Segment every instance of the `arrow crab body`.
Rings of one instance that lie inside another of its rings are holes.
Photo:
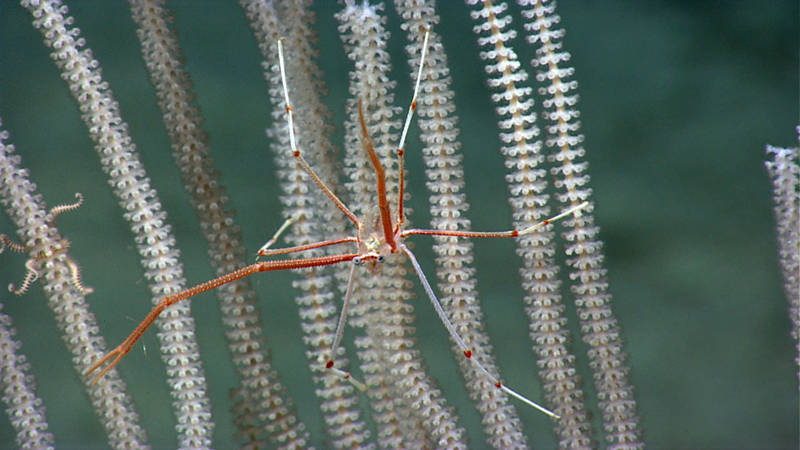
[[[292,154],[298,164],[321,190],[356,227],[356,235],[291,247],[275,249],[269,248],[293,219],[289,220],[259,252],[259,256],[278,256],[349,243],[356,244],[355,252],[313,257],[260,261],[162,299],[128,337],[125,341],[93,365],[85,374],[90,375],[105,365],[93,378],[92,384],[120,362],[164,309],[180,301],[258,272],[326,266],[351,261],[352,265],[334,341],[326,355],[320,355],[325,367],[346,379],[363,391],[368,386],[351,377],[349,372],[336,367],[335,356],[343,335],[353,290],[355,267],[364,264],[371,274],[378,273],[383,262],[392,254],[403,253],[410,260],[419,279],[439,318],[466,358],[497,388],[552,417],[557,415],[504,385],[479,362],[447,317],[413,253],[404,243],[405,238],[415,235],[444,236],[467,238],[515,238],[532,232],[570,214],[578,215],[587,203],[577,204],[557,215],[525,229],[495,232],[453,231],[426,229],[405,229],[403,202],[404,189],[403,170],[404,145],[410,123],[414,112],[427,49],[428,35],[426,32],[414,92],[396,153],[399,167],[398,193],[394,217],[387,195],[385,171],[374,149],[365,124],[363,106],[359,100],[358,109],[362,144],[375,174],[377,208],[363,220],[359,219],[332,191],[305,160],[297,146],[294,131],[294,115],[287,88],[282,40],[278,42],[279,60]]]

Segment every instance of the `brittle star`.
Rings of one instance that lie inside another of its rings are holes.
[[[93,289],[82,284],[80,277],[80,270],[77,264],[66,253],[70,245],[69,239],[60,239],[51,246],[40,250],[25,262],[26,274],[19,288],[15,287],[14,283],[9,283],[8,290],[16,295],[22,295],[27,292],[31,284],[39,278],[40,274],[36,269],[46,260],[60,254],[65,255],[64,261],[69,268],[71,281],[74,287],[85,296],[92,293]],[[50,226],[54,226],[57,216],[65,212],[75,210],[83,204],[83,194],[76,193],[77,202],[58,205],[49,210],[45,218],[45,223]],[[6,234],[0,234],[0,254],[8,247],[12,251],[21,253],[30,252],[32,248],[23,244],[15,242]]]

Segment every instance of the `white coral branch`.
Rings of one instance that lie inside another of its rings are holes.
[[[413,306],[409,303],[411,282],[407,278],[403,255],[394,255],[383,263],[379,273],[363,275],[355,300],[353,325],[364,326],[368,337],[357,340],[367,381],[371,388],[370,395],[379,410],[378,419],[382,436],[411,434],[395,445],[409,446],[422,445],[419,426],[435,444],[444,447],[462,446],[464,431],[455,423],[455,416],[430,377],[423,371],[423,363],[416,348],[415,328],[410,325],[414,321]],[[349,2],[337,16],[348,56],[355,64],[356,70],[351,74],[350,93],[347,109],[349,118],[346,124],[346,170],[353,208],[362,216],[364,224],[375,224],[375,177],[362,145],[358,114],[358,102],[362,102],[365,122],[376,151],[388,173],[387,192],[397,192],[398,168],[391,163],[398,145],[401,121],[396,118],[401,109],[393,106],[393,89],[396,84],[388,76],[391,64],[385,45],[389,36],[384,27],[385,19],[380,13],[383,7]],[[396,197],[390,197],[389,202],[396,208]]]
[[[1,311],[2,305],[0,303],[0,387],[7,414],[16,433],[16,441],[20,448],[27,449],[54,449],[54,438],[48,427],[45,408],[36,393],[36,385],[34,377],[30,372],[30,364],[26,362],[26,357],[18,351],[22,344],[15,339],[16,332],[10,317]]]
[[[8,132],[0,129],[0,182],[0,200],[5,207],[8,215],[18,228],[18,233],[32,260],[37,262],[42,271],[49,306],[53,311],[65,342],[72,356],[76,371],[82,374],[107,352],[105,342],[98,334],[97,319],[90,311],[84,295],[72,282],[68,262],[69,258],[62,244],[64,240],[56,228],[49,223],[47,211],[40,195],[36,193],[36,185],[29,180],[28,170],[21,167],[21,158],[14,154],[14,146],[5,142],[8,138]],[[139,418],[126,391],[126,386],[116,370],[112,370],[96,384],[89,386],[89,378],[84,378],[92,403],[107,433],[109,442],[114,448],[137,448],[146,447],[146,435],[139,423]]]
[[[574,293],[584,341],[590,345],[589,356],[608,444],[616,448],[643,448],[632,386],[630,382],[620,330],[611,308],[611,302],[603,259],[602,244],[598,237],[599,228],[594,225],[593,205],[589,186],[588,164],[579,160],[585,155],[576,106],[578,98],[576,91],[578,83],[568,79],[575,73],[573,68],[559,66],[569,61],[571,55],[562,49],[563,29],[556,28],[560,20],[555,3],[547,0],[516,0],[523,8],[523,16],[531,20],[524,28],[529,32],[528,41],[536,46],[536,58],[532,64],[538,68],[537,81],[542,85],[537,92],[543,97],[544,117],[547,122],[545,144],[551,151],[547,158],[553,165],[550,172],[555,178],[554,185],[559,191],[557,197],[564,207],[572,207],[584,201],[591,203],[580,215],[564,222],[568,230],[562,234],[568,243],[565,251],[568,256],[567,262],[572,267],[570,289]]]
[[[45,45],[52,49],[51,57],[58,67],[79,107],[114,193],[134,234],[155,305],[164,296],[183,290],[185,282],[177,248],[156,192],[146,175],[128,131],[127,125],[121,118],[119,107],[102,75],[97,61],[68,14],[68,9],[57,0],[22,1],[33,17],[34,26],[42,32]],[[168,383],[172,390],[173,410],[178,422],[179,444],[185,447],[210,447],[213,427],[205,377],[200,361],[189,304],[184,302],[166,310],[157,321],[163,359],[167,367]]]

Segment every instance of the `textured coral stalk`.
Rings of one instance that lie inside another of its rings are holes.
[[[355,298],[354,315],[361,315],[352,324],[365,327],[367,337],[357,340],[366,377],[382,440],[389,439],[390,445],[410,446],[421,445],[426,438],[441,447],[456,447],[462,445],[463,430],[457,426],[453,413],[445,403],[440,391],[425,373],[421,359],[415,347],[413,306],[408,303],[410,283],[407,279],[403,256],[398,254],[388,258],[374,275],[361,269],[360,289]],[[352,207],[369,228],[378,222],[375,213],[376,200],[375,176],[364,151],[358,119],[357,105],[361,100],[366,124],[376,151],[388,172],[387,191],[393,194],[389,199],[394,215],[397,207],[397,169],[389,163],[397,148],[401,123],[394,118],[400,109],[392,107],[394,82],[389,81],[390,60],[385,48],[389,33],[384,30],[385,19],[379,13],[383,6],[356,5],[349,1],[337,16],[340,32],[350,59],[355,63],[356,71],[351,75],[350,98],[347,109],[349,118],[345,126],[345,139],[347,147],[346,170]],[[427,436],[419,436],[418,425]],[[392,440],[394,436],[403,436],[402,440]]]
[[[0,199],[7,213],[18,229],[18,234],[32,261],[35,269],[40,272],[49,306],[54,312],[58,326],[62,331],[62,336],[72,356],[76,371],[82,374],[108,351],[103,338],[98,336],[97,318],[90,312],[82,291],[76,287],[71,276],[70,264],[72,260],[66,252],[66,241],[50,221],[41,196],[36,193],[36,185],[28,179],[28,169],[21,169],[21,158],[14,154],[14,146],[5,142],[8,138],[8,132],[0,129],[0,191]],[[89,378],[84,378],[91,401],[107,434],[109,443],[115,448],[145,448],[146,434],[139,424],[139,419],[126,392],[126,386],[116,370],[112,370],[96,384],[89,385]],[[33,424],[39,422],[38,410],[27,411],[20,419]],[[12,368],[4,363],[3,368]]]
[[[242,115],[234,137],[219,133],[227,164],[257,173],[246,121],[264,120],[277,171],[251,182],[277,187],[254,201],[262,207],[280,198],[283,217],[296,219],[272,248],[355,235],[357,230],[292,159],[276,44],[283,37],[289,89],[299,150],[332,191],[370,228],[379,227],[374,169],[365,156],[356,108],[361,99],[369,132],[388,175],[389,207],[397,218],[398,136],[407,100],[404,96],[394,106],[392,78],[416,73],[424,29],[431,27],[430,47],[416,109],[423,147],[415,143],[413,129],[404,152],[412,168],[421,148],[432,219],[430,229],[469,230],[465,187],[483,182],[464,178],[460,141],[467,161],[480,161],[496,149],[465,142],[453,105],[474,105],[476,92],[453,94],[449,85],[473,81],[478,64],[446,58],[442,46],[469,58],[479,51],[460,34],[463,17],[437,16],[430,0],[395,0],[397,14],[367,0],[342,0],[338,17],[321,14],[317,25],[314,11],[329,11],[335,6],[309,0],[240,0],[244,15],[228,2],[214,3],[191,47],[208,63],[243,62],[253,68],[252,42],[234,29],[245,15],[253,27],[270,96],[263,99],[257,84],[243,103],[226,102],[218,120]],[[419,346],[413,307],[431,308],[415,278],[408,280],[406,255],[392,255],[382,264],[342,264],[293,273],[304,348],[285,355],[293,365],[276,368],[286,385],[304,362],[313,382],[297,389],[314,390],[320,401],[289,397],[270,368],[257,303],[249,284],[270,286],[276,273],[219,287],[222,318],[240,381],[230,380],[235,430],[219,422],[218,436],[236,433],[244,448],[304,448],[315,442],[326,448],[463,448],[468,430],[476,447],[523,448],[532,438],[517,413],[546,428],[548,417],[531,412],[484,380],[459,350],[462,378],[447,372],[440,381],[456,402],[468,393],[479,413],[464,405],[465,431],[421,360]],[[536,368],[530,361],[527,382],[509,383],[514,388],[562,416],[550,423],[560,448],[637,447],[641,441],[620,340],[620,331],[613,314],[591,205],[580,220],[566,220],[514,241],[520,261],[505,261],[520,270]],[[575,75],[563,46],[564,33],[553,2],[518,0],[524,19],[511,21],[504,2],[466,0],[473,8],[474,25],[496,107],[514,228],[526,227],[591,196],[578,115]],[[111,92],[61,0],[24,0],[67,84],[6,96],[27,121],[42,103],[36,96],[72,93],[123,207],[118,213],[131,223],[156,298],[182,288],[183,278],[166,217],[138,158]],[[244,250],[229,204],[212,163],[198,105],[216,101],[215,94],[231,87],[218,85],[215,93],[195,100],[175,30],[197,30],[192,15],[170,18],[163,0],[128,0],[172,145],[198,213],[196,219],[209,241],[211,263],[219,273],[239,268],[255,256]],[[84,300],[78,267],[68,253],[69,241],[57,233],[52,218],[72,207],[46,209],[14,154],[7,169],[0,156],[0,196],[13,189],[8,211],[21,245],[0,238],[7,249],[28,252],[25,258],[4,254],[1,262],[36,270],[79,374],[109,351]],[[433,246],[435,261],[419,261],[437,272],[435,287],[445,313],[488,371],[502,379],[505,372],[496,365],[481,321],[496,309],[479,310],[472,239],[414,236],[406,245]],[[172,385],[183,384],[159,409],[178,418],[177,440],[182,448],[211,446],[212,423],[186,305],[181,303],[163,314],[185,314],[166,325],[176,342],[166,360]],[[796,150],[770,149],[769,171],[774,176],[780,253],[798,348],[798,374],[800,378],[800,271],[797,193],[800,180]],[[85,438],[101,426],[112,448],[142,448],[148,445],[117,369],[112,371],[86,390],[101,424],[80,431]],[[364,394],[326,367],[350,270],[356,271],[352,311],[334,365],[369,385]],[[8,422],[20,419],[33,448],[53,445],[45,433],[45,416],[28,393]],[[575,358],[596,376],[589,417]],[[102,47],[120,56],[129,50],[128,23]],[[289,255],[286,259],[354,251],[350,242]],[[69,123],[69,115],[48,121],[40,136],[68,138],[58,132]],[[509,44],[528,46],[535,68],[530,77]],[[582,329],[591,355],[571,355],[575,329]],[[335,124],[343,133],[348,155],[337,157]],[[117,65],[133,88],[141,82],[136,71]],[[16,287],[38,290],[33,270]],[[46,74],[23,74],[10,63],[6,75],[35,79]],[[95,193],[76,214],[99,210]],[[272,108],[271,118],[252,115],[259,102]],[[440,2],[441,9],[464,14],[464,4]],[[263,311],[271,313],[289,298],[271,298]],[[106,2],[87,15],[109,19]],[[3,359],[0,380],[19,362]],[[387,23],[408,33],[389,40]],[[485,119],[473,135],[496,132]],[[340,78],[354,64],[348,93]],[[568,251],[569,270],[560,272],[561,252]],[[45,108],[57,113],[62,105],[54,96]],[[323,102],[344,111],[335,121]],[[252,81],[244,65],[235,83]],[[422,179],[422,169],[410,173],[411,186]],[[135,283],[136,270],[116,274]],[[322,423],[320,437],[306,431],[299,417],[314,431]],[[51,170],[53,160],[43,154],[38,161]],[[323,80],[338,80],[329,96]],[[552,229],[571,226],[563,239]],[[294,414],[292,403],[302,399],[300,414]],[[335,41],[338,24],[345,51]],[[390,47],[397,71],[390,75]],[[494,356],[507,352],[497,340]],[[217,48],[226,48],[222,59],[214,60]],[[172,376],[178,370],[187,375],[183,382]],[[316,64],[331,66],[324,77]],[[578,298],[575,308],[561,295]],[[537,371],[544,393],[536,393]],[[256,229],[265,238],[276,230]],[[54,180],[71,197],[73,189]],[[103,274],[86,274],[95,284]],[[407,44],[408,67],[400,49]],[[270,206],[256,209],[274,217]],[[0,339],[6,324],[0,312]],[[328,42],[316,43],[318,30]],[[136,370],[128,359],[122,370]],[[192,77],[207,75],[201,66]],[[567,325],[573,314],[581,322]],[[226,398],[214,400],[223,409]]]
[[[517,0],[524,8],[523,15],[532,21],[524,26],[530,33],[527,40],[537,47],[534,65],[538,68],[537,81],[542,84],[539,93],[543,98],[544,116],[547,122],[545,143],[550,151],[548,158],[553,165],[551,172],[555,179],[554,184],[559,191],[558,199],[566,208],[589,200],[589,206],[583,210],[581,215],[566,221],[563,236],[568,243],[566,250],[568,264],[573,268],[570,274],[570,288],[574,295],[580,321],[583,340],[591,347],[588,351],[608,444],[616,448],[642,448],[633,390],[629,377],[620,329],[611,309],[611,302],[603,259],[602,244],[598,237],[599,229],[594,223],[593,204],[589,186],[588,163],[584,161],[583,137],[580,133],[579,111],[575,107],[578,100],[576,81],[571,81],[574,69],[565,65],[571,56],[562,47],[563,29],[556,28],[560,18],[555,12],[555,2],[536,0]]]
[[[504,3],[494,5],[490,2],[484,2],[471,14],[477,24],[473,30],[479,34],[478,43],[485,49],[480,56],[487,61],[486,70],[490,77],[489,84],[497,93],[491,96],[500,117],[501,139],[506,145],[501,148],[509,172],[508,178],[515,228],[524,228],[547,217],[549,213],[549,197],[545,192],[546,184],[541,142],[537,140],[539,130],[535,123],[531,88],[522,86],[528,79],[527,72],[522,69],[515,52],[506,42],[516,36],[516,32],[509,28],[511,21]],[[543,229],[518,240],[518,253],[523,259],[522,273],[526,307],[530,322],[531,334],[549,407],[560,416],[555,429],[562,447],[591,447],[590,428],[573,356],[568,348],[569,337],[562,299],[559,291],[558,268],[553,260],[555,249],[552,232]],[[471,0],[467,1],[472,5],[479,2]]]
[[[192,86],[184,67],[175,32],[167,26],[173,20],[164,8],[163,1],[151,0],[130,1],[133,17],[138,27],[137,34],[141,43],[142,53],[158,96],[165,126],[168,131],[176,162],[181,170],[185,187],[192,196],[192,203],[209,246],[210,261],[218,276],[234,271],[248,264],[240,233],[217,172],[209,155],[208,138],[204,131],[200,112],[192,99]],[[293,409],[292,404],[271,365],[261,326],[261,320],[255,293],[249,279],[240,279],[215,290],[221,301],[222,318],[233,360],[241,378],[242,401],[250,405],[254,421],[239,421],[248,426],[240,429],[238,435],[257,445],[267,436],[276,444],[301,446],[308,441],[308,435]]]
[[[792,324],[792,336],[795,340],[797,355],[795,362],[798,366],[798,378],[800,378],[800,216],[799,198],[800,182],[800,165],[798,165],[798,149],[767,146],[767,154],[773,159],[765,163],[773,186],[774,210],[777,226],[777,232],[779,259],[784,280],[784,290],[789,303],[789,311]]]
[[[431,3],[418,0],[395,1],[398,10],[405,22],[401,25],[406,32],[409,43],[406,47],[410,65],[412,82],[416,78],[424,33],[429,30],[429,47],[420,88],[424,94],[417,105],[427,180],[432,219],[431,228],[443,230],[469,230],[471,226],[466,214],[469,207],[464,194],[464,172],[461,164],[458,119],[455,115],[454,93],[451,88],[452,81],[447,64],[447,57],[435,27],[439,20]],[[473,244],[469,239],[450,237],[437,237],[433,248],[437,255],[436,261],[440,300],[450,320],[466,344],[489,372],[500,378],[492,357],[493,350],[483,324],[473,267]],[[453,348],[471,396],[483,418],[483,423],[488,443],[496,448],[518,448],[527,446],[515,406],[509,402],[509,398],[467,359],[463,358],[463,351],[454,343]]]
[[[314,19],[305,2],[288,2],[278,11],[271,2],[242,2],[264,58],[265,76],[269,85],[271,102],[273,106],[273,127],[268,133],[273,139],[270,146],[274,153],[281,187],[284,218],[294,217],[296,221],[287,234],[286,240],[293,245],[303,245],[327,239],[344,236],[344,216],[314,184],[294,160],[290,152],[289,132],[286,120],[286,106],[282,91],[277,55],[277,39],[283,36],[286,56],[288,84],[297,126],[294,130],[303,155],[329,184],[334,189],[330,161],[332,148],[329,138],[333,127],[326,123],[330,115],[319,99],[323,88],[318,70],[311,59],[315,54],[312,44],[317,40],[309,25]],[[363,446],[369,441],[369,432],[357,409],[358,398],[351,384],[325,368],[324,363],[334,339],[338,317],[336,295],[332,289],[333,280],[327,267],[300,271],[293,285],[301,292],[296,298],[302,323],[306,353],[316,386],[315,392],[322,402],[321,406],[327,427],[337,447]],[[349,362],[341,349],[335,360],[340,367],[347,367]],[[306,256],[320,255],[320,249],[302,254]],[[331,251],[341,251],[343,247],[338,246]]]
[[[0,303],[0,387],[6,412],[16,433],[16,442],[19,447],[25,449],[54,449],[54,438],[48,427],[45,408],[42,404],[42,400],[37,396],[35,380],[25,356],[18,351],[22,344],[15,339],[16,332],[10,317],[1,311],[2,305]]]
[[[56,0],[22,1],[32,15],[34,26],[42,32],[45,45],[52,49],[51,57],[58,67],[79,107],[101,161],[101,165],[135,236],[137,246],[155,304],[164,296],[183,290],[185,281],[178,251],[156,192],[151,186],[127,130],[127,125],[121,118],[118,104],[112,95],[107,83],[103,81],[98,63],[75,27],[66,7]],[[204,373],[200,363],[189,302],[182,302],[166,310],[157,321],[162,358],[167,366],[168,383],[173,397],[173,410],[176,417],[180,447],[210,447],[213,427]]]

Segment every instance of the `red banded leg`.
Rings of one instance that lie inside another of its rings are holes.
[[[119,363],[156,319],[164,309],[178,302],[223,285],[259,272],[304,268],[330,265],[352,260],[357,257],[357,253],[346,254],[307,258],[276,261],[264,261],[256,263],[185,290],[165,297],[158,303],[128,337],[125,341],[105,356],[86,371],[84,375],[89,375],[111,359],[111,362],[93,378],[90,384],[94,384],[106,373]]]

